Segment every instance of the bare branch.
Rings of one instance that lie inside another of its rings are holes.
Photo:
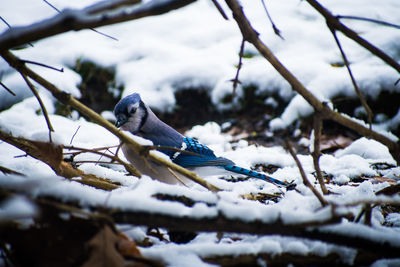
[[[141,173],[135,168],[130,164],[125,162],[122,160],[116,155],[110,155],[106,153],[100,152],[98,150],[94,149],[88,149],[71,146],[64,146],[65,149],[72,150],[78,150],[78,152],[73,153],[74,156],[78,154],[87,153],[91,153],[103,156],[108,158],[112,160],[111,162],[105,162],[103,163],[111,164],[115,164],[115,162],[123,166],[129,174],[130,174],[137,177],[141,177]],[[93,162],[91,163],[97,163],[95,162],[97,161]]]
[[[63,68],[59,69],[43,63],[27,60],[21,59],[21,62],[24,63],[36,65],[47,68],[60,72],[64,72],[64,69]]]
[[[328,205],[328,203],[323,197],[312,185],[309,181],[295,152],[294,151],[293,147],[288,139],[285,140],[286,148],[289,152],[295,161],[298,168],[302,177],[303,181],[303,182],[314,194],[318,199],[323,207],[327,205]]]
[[[213,3],[216,7],[219,12],[225,20],[229,20],[229,19],[224,11],[220,5],[217,0],[212,0]]]
[[[119,187],[106,179],[98,177],[92,174],[85,174],[82,170],[76,169],[62,159],[62,147],[50,143],[30,140],[20,137],[15,137],[1,130],[0,131],[0,139],[24,151],[26,154],[43,162],[53,169],[53,171],[58,175],[70,179],[77,177],[81,177],[83,179],[74,179],[74,181],[101,189],[106,190],[112,190]]]
[[[75,132],[71,138],[69,145],[70,144],[71,145],[73,141],[73,140],[78,132],[80,128],[80,125],[79,125]]]
[[[104,33],[92,28],[89,29],[99,34],[114,40],[117,41],[118,41],[118,39],[109,35]],[[59,13],[61,13],[61,11],[49,2],[47,0],[43,0],[47,5],[48,3],[48,5]]]
[[[332,34],[339,49],[349,74],[354,88],[361,102],[361,103],[365,110],[367,114],[368,122],[370,126],[370,129],[372,129],[372,125],[373,113],[365,99],[357,84],[357,83],[353,75],[346,55],[337,36],[336,31],[330,24],[328,24],[328,28],[329,28]]]
[[[267,7],[265,3],[265,0],[261,0],[263,6],[269,20],[271,24],[275,34],[280,37],[280,38],[284,40],[283,35],[282,37],[281,32],[277,27],[273,21],[272,18],[269,13]]]
[[[0,167],[0,172],[2,172],[4,174],[13,174],[22,176],[26,176],[24,174],[8,168],[1,166]]]
[[[386,26],[391,27],[398,29],[400,29],[400,25],[390,23],[380,20],[368,18],[356,16],[338,15],[337,14],[336,18],[341,19],[347,19],[360,20],[374,23],[379,24]]]
[[[41,99],[41,98],[33,84],[29,81],[29,79],[25,74],[21,73],[22,76],[28,86],[38,101],[42,111],[45,118],[46,123],[49,131],[49,141],[52,142],[52,139],[51,132],[54,132],[54,129],[51,123],[50,119],[48,115],[47,110]]]
[[[0,81],[0,85],[7,91],[11,94],[11,95],[16,96],[16,94],[4,84]]]
[[[239,75],[242,65],[242,60],[244,52],[245,40],[243,39],[241,43],[239,54],[239,62],[237,67],[237,71],[234,79],[233,80],[233,84],[232,99],[235,96],[236,92],[237,85],[240,83],[239,79]]]
[[[12,28],[10,24],[1,16],[0,15],[0,20],[4,22],[8,27],[10,30]],[[30,45],[32,47],[34,46],[30,43],[27,44]]]
[[[316,173],[321,189],[324,195],[328,194],[328,191],[325,185],[319,163],[319,159],[321,155],[320,146],[321,137],[322,125],[323,122],[321,116],[317,115],[319,114],[314,114],[313,122],[314,124],[314,140],[313,151],[311,152],[313,159],[314,166]]]

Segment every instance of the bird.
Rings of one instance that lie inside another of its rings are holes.
[[[147,104],[144,103],[138,93],[133,93],[121,99],[116,105],[114,109],[114,114],[116,118],[115,126],[134,135],[150,140],[154,146],[160,147],[159,151],[169,157],[172,162],[183,167],[198,173],[203,169],[219,171],[234,173],[260,179],[279,186],[288,186],[289,184],[261,173],[237,166],[233,161],[223,157],[217,157],[211,149],[197,140],[183,135],[157,117]],[[136,167],[140,172],[158,180],[171,184],[181,183],[185,184],[189,181],[184,176],[173,172],[160,164],[153,162],[149,162],[126,145],[122,145],[122,150],[126,159]]]

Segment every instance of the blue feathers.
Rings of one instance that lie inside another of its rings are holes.
[[[173,162],[183,167],[199,167],[212,166],[224,168],[225,170],[239,174],[261,179],[268,182],[276,184],[285,186],[287,184],[278,180],[260,173],[250,170],[236,166],[231,160],[221,157],[216,157],[214,153],[211,149],[204,145],[200,143],[196,140],[191,138],[185,137],[182,144],[181,150],[187,151],[192,153],[177,152],[173,153],[169,152],[166,154],[169,155]],[[191,154],[196,152],[196,155]]]
[[[283,182],[269,176],[250,170],[233,165],[227,165],[223,166],[225,170],[230,171],[235,173],[244,175],[256,178],[261,179],[268,182],[281,185],[286,186],[287,184]]]
[[[211,149],[204,145],[200,143],[196,140],[191,138],[185,137],[182,144],[181,150],[187,151],[192,153],[177,152],[171,158],[173,162],[183,167],[191,167],[218,166],[223,166],[229,164],[234,164],[233,162],[225,158],[220,157],[216,157],[214,153]],[[194,152],[197,155],[193,155]]]

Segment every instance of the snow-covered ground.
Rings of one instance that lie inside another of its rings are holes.
[[[233,108],[220,100],[232,91],[231,79],[235,76],[241,37],[234,20],[224,21],[210,1],[199,1],[182,9],[157,17],[152,17],[98,29],[119,39],[115,41],[90,31],[70,32],[34,43],[34,47],[14,52],[21,58],[41,62],[64,69],[63,73],[35,66],[31,67],[61,89],[79,98],[80,93],[77,87],[81,77],[70,69],[78,58],[88,59],[105,66],[115,66],[118,81],[125,84],[124,96],[138,91],[146,103],[160,110],[171,110],[175,102],[174,92],[183,88],[206,88],[218,109]],[[33,196],[56,196],[62,199],[77,201],[82,205],[100,205],[197,217],[214,216],[220,212],[231,218],[259,219],[268,222],[280,217],[285,224],[327,218],[331,215],[330,210],[321,209],[318,200],[304,185],[292,157],[280,146],[266,147],[250,145],[244,140],[232,142],[232,137],[222,133],[219,124],[211,123],[194,126],[187,134],[212,148],[218,155],[227,157],[246,169],[258,164],[273,165],[280,167],[272,176],[278,179],[296,182],[298,191],[287,192],[280,202],[264,204],[240,197],[247,194],[280,193],[279,189],[260,180],[251,179],[233,183],[215,176],[207,180],[225,191],[214,194],[197,185],[188,188],[178,185],[166,185],[146,177],[139,179],[124,175],[123,168],[85,163],[80,166],[82,170],[121,183],[122,187],[110,193],[58,177],[48,166],[29,157],[17,157],[24,153],[4,142],[0,142],[0,165],[28,175],[24,177],[0,174],[0,188],[22,190]],[[351,96],[355,94],[346,69],[331,66],[342,61],[335,42],[321,17],[305,1],[267,1],[270,13],[285,40],[274,35],[260,1],[243,1],[245,12],[262,39],[276,55],[319,99],[327,101],[337,95]],[[326,255],[333,251],[338,252],[346,263],[351,263],[355,254],[354,250],[318,242],[279,237],[262,237],[242,235],[241,240],[232,243],[228,236],[218,242],[215,234],[200,234],[187,245],[168,244],[154,239],[155,245],[142,250],[145,256],[162,259],[172,266],[179,266],[190,261],[194,267],[205,265],[199,258],[203,256],[290,252],[304,254]],[[332,155],[322,155],[320,162],[322,170],[332,177],[333,182],[327,188],[334,193],[326,197],[329,201],[342,205],[365,200],[387,200],[373,193],[390,184],[365,181],[358,186],[353,186],[352,178],[382,176],[399,181],[400,167],[380,172],[370,164],[379,163],[396,164],[386,147],[375,141],[362,138]],[[44,118],[37,112],[40,108],[19,74],[12,71],[1,58],[0,70],[3,74],[1,81],[16,93],[16,98],[0,88],[0,108],[13,106],[0,113],[0,128],[15,135],[37,140],[47,140],[48,134]],[[312,110],[305,100],[293,93],[289,84],[248,44],[245,52],[256,55],[245,59],[240,75],[242,86],[257,85],[259,94],[267,92],[288,100],[289,104],[282,115],[271,122],[271,128],[276,129],[289,125],[300,116],[308,115]],[[117,145],[119,140],[103,128],[80,118],[67,118],[56,115],[52,97],[44,89],[39,88],[55,131],[54,140],[59,143],[89,148]],[[365,94],[375,97],[383,90],[400,91],[400,86],[393,86],[399,75],[395,71],[351,41],[339,34],[356,78]],[[400,4],[398,0],[384,0],[378,4],[373,0],[339,1],[320,1],[336,14],[363,16],[400,24]],[[14,0],[0,6],[0,15],[12,26],[25,25],[54,15],[55,11],[42,1]],[[351,231],[388,241],[398,245],[400,241],[400,214],[394,213],[384,218],[378,207],[372,213],[372,230],[367,233],[367,227],[344,221],[336,231]],[[400,31],[367,22],[345,21],[349,26],[399,60],[399,47]],[[36,209],[23,197],[1,204],[0,218],[31,216]],[[211,206],[200,203],[191,208],[179,203],[158,200],[152,197],[156,192],[188,196],[192,199],[215,204]],[[53,0],[52,4],[61,9],[68,7],[79,8],[92,4],[94,0],[72,1]],[[313,161],[310,155],[298,155],[310,182],[315,183]],[[126,233],[138,241],[146,235],[142,228],[136,228]],[[357,215],[362,206],[350,206],[341,212],[350,211]],[[98,160],[92,155],[83,159]],[[400,197],[392,197],[391,201],[400,201]],[[382,227],[383,222],[395,227]],[[400,119],[395,118],[391,123],[399,123]],[[386,130],[387,122],[379,128]],[[377,266],[385,266],[386,262],[382,261]],[[237,93],[242,95],[241,86]]]

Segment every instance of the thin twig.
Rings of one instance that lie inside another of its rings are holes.
[[[395,28],[400,29],[400,25],[390,23],[380,20],[368,18],[356,16],[338,15],[337,14],[336,18],[341,19],[348,19],[359,20],[366,21],[391,27]]]
[[[16,96],[16,94],[4,84],[0,81],[0,85],[7,91],[14,96]]]
[[[225,20],[229,20],[228,16],[226,14],[220,5],[217,0],[212,0],[213,3],[216,7],[219,12]]]
[[[78,132],[80,128],[80,124],[71,138],[70,143],[68,144],[72,145],[73,140]]]
[[[267,7],[265,3],[265,0],[261,0],[263,6],[269,20],[271,24],[275,34],[279,36],[280,38],[284,40],[283,35],[282,37],[281,32],[277,27],[273,21],[272,18],[269,13]]]
[[[357,84],[357,83],[353,75],[346,55],[337,36],[336,31],[333,27],[333,26],[328,23],[328,27],[330,30],[334,38],[339,49],[351,79],[354,88],[359,98],[361,103],[365,110],[367,114],[368,120],[369,126],[370,124],[370,129],[372,129],[372,125],[373,113],[365,99]]]
[[[93,28],[88,28],[91,30],[99,34],[114,40],[117,41],[118,41],[118,39],[109,35],[99,31]],[[61,11],[49,2],[47,0],[43,0],[47,5],[48,3],[48,5],[59,13],[61,13]]]
[[[106,163],[112,164],[116,164],[113,162],[118,162],[116,163],[124,166],[124,167],[128,172],[129,173],[134,176],[141,177],[141,173],[135,168],[130,164],[125,162],[122,160],[116,155],[110,155],[106,153],[101,152],[98,150],[103,150],[108,148],[89,149],[71,146],[64,146],[64,149],[73,150],[81,150],[78,152],[74,152],[73,156],[75,156],[82,153],[91,153],[107,157],[107,158],[111,159],[111,161]],[[91,163],[95,163],[97,162],[93,162]],[[63,154],[68,154],[66,153],[65,153]]]
[[[242,65],[242,60],[244,52],[245,40],[243,37],[241,44],[239,54],[239,62],[237,68],[236,74],[235,77],[232,81],[233,81],[233,88],[232,95],[232,99],[235,97],[236,93],[236,89],[238,84],[242,82],[239,81],[239,75]]]
[[[299,160],[295,152],[294,151],[293,147],[289,140],[285,139],[286,148],[289,152],[295,161],[298,168],[302,177],[303,181],[303,182],[314,194],[320,202],[323,207],[327,205],[328,205],[328,203],[323,197],[312,185],[309,181]]]
[[[313,120],[314,128],[314,138],[313,151],[311,151],[311,152],[313,159],[314,166],[319,183],[322,191],[324,195],[328,194],[328,191],[325,185],[325,184],[320,167],[319,163],[319,159],[321,155],[320,146],[321,137],[322,125],[323,121],[321,116],[316,113],[314,116]]]
[[[26,63],[36,65],[47,68],[60,72],[64,72],[64,69],[63,68],[59,69],[43,63],[27,60],[21,59],[22,64],[23,63]]]
[[[40,96],[33,84],[29,81],[29,78],[25,75],[26,74],[20,73],[28,86],[31,90],[34,95],[38,101],[42,111],[45,118],[46,123],[49,131],[49,140],[51,144],[52,140],[51,132],[54,132],[54,129],[52,125],[46,108],[43,102],[42,101]]]

